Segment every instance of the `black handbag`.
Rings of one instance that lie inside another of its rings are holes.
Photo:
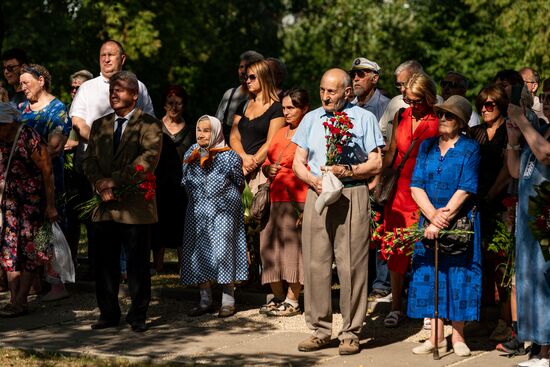
[[[473,222],[466,213],[453,220],[450,226],[446,230],[455,230],[468,231],[473,233],[457,235],[441,235],[438,239],[440,252],[445,255],[460,255],[467,251],[473,243],[474,235],[474,226]],[[425,246],[434,249],[434,240],[423,239],[422,241]],[[426,218],[424,221],[424,228],[426,228],[430,223]],[[475,218],[475,206],[472,212],[472,218]]]

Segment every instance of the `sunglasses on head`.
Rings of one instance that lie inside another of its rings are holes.
[[[487,112],[493,112],[496,105],[495,102],[489,101],[487,101],[483,103],[482,107],[484,107]]]
[[[412,100],[406,97],[404,97],[403,100],[406,104],[411,105],[411,106],[420,104],[425,100],[422,98],[416,100]]]
[[[5,71],[7,70],[9,72],[13,72],[15,69],[16,68],[21,66],[21,64],[18,64],[14,65],[7,65],[2,67],[2,70]]]
[[[443,119],[443,118],[447,121],[455,121],[457,120],[457,116],[454,114],[447,111],[442,111],[440,110],[436,112],[439,119]]]
[[[458,82],[452,81],[442,80],[440,83],[441,87],[443,88],[447,88],[451,89],[460,88],[460,86]]]
[[[349,73],[349,74],[352,79],[356,77],[354,76],[357,76],[362,79],[363,78],[367,76],[369,74],[374,72],[370,70],[351,70]]]
[[[246,80],[255,81],[257,79],[256,75],[252,74],[250,74],[246,76]]]

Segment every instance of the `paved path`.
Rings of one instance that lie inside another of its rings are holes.
[[[511,367],[527,357],[508,358],[500,356],[486,338],[468,339],[474,353],[470,358],[461,358],[449,352],[438,361],[434,361],[431,356],[414,356],[410,350],[429,335],[427,331],[421,331],[421,321],[409,320],[399,329],[387,329],[383,327],[381,314],[378,306],[367,318],[361,354],[344,357],[338,355],[337,348],[338,341],[333,339],[333,346],[317,352],[303,353],[297,351],[297,343],[309,335],[302,315],[288,318],[268,318],[258,314],[257,305],[243,306],[242,300],[236,316],[226,319],[219,319],[214,315],[206,315],[196,318],[187,317],[185,313],[194,304],[196,295],[187,291],[171,291],[169,297],[154,298],[149,313],[149,331],[142,334],[135,333],[125,324],[113,329],[93,331],[89,327],[98,317],[94,294],[89,290],[72,291],[71,298],[53,303],[44,303],[36,300],[31,303],[31,313],[26,317],[15,319],[0,319],[0,346],[45,351],[85,354],[103,357],[123,357],[136,360],[162,362],[179,362],[183,365],[228,366],[411,366],[486,366]],[[342,321],[340,315],[335,313],[335,325],[338,329]],[[128,306],[128,297],[121,297],[124,313]],[[0,306],[7,302],[7,296],[4,292],[0,297]],[[238,298],[256,302],[257,298],[242,295]]]

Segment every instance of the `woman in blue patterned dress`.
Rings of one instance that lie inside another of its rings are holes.
[[[225,144],[221,123],[217,118],[204,115],[198,121],[196,127],[196,143],[187,151],[184,157],[182,185],[186,188],[188,203],[185,221],[180,271],[182,284],[200,284],[200,304],[188,312],[191,317],[213,312],[212,281],[223,285],[222,305],[217,316],[226,317],[235,315],[234,282],[244,280],[248,277],[247,269],[246,242],[241,193],[244,182],[244,176],[242,170],[242,161],[238,155]]]
[[[426,248],[421,241],[415,245],[413,257],[413,271],[408,300],[408,315],[413,318],[431,318],[431,337],[425,343],[413,349],[414,354],[430,354],[436,345],[441,350],[447,351],[447,342],[443,334],[443,319],[451,319],[453,328],[452,342],[455,355],[468,356],[471,352],[465,343],[463,331],[465,321],[479,319],[482,274],[480,248],[479,215],[473,210],[478,182],[478,172],[480,157],[478,143],[462,134],[461,130],[466,128],[472,109],[470,103],[462,96],[451,96],[446,102],[434,106],[439,118],[439,136],[425,140],[421,145],[411,183],[412,196],[422,211],[421,226],[426,219],[430,222],[425,231],[425,237],[430,240],[437,238],[440,230],[447,228],[453,219],[460,217],[467,213],[474,224],[474,242],[464,253],[457,255],[441,255],[439,263],[439,319],[434,319],[434,249]],[[438,322],[438,336],[434,334],[435,322]]]
[[[510,104],[508,108],[509,121],[507,123],[508,138],[507,155],[508,168],[512,177],[519,179],[516,227],[516,287],[518,334],[518,338],[523,341],[532,341],[542,346],[539,354],[528,361],[518,364],[520,366],[549,366],[550,352],[550,261],[545,261],[538,239],[534,238],[528,225],[531,218],[528,213],[529,197],[536,195],[534,188],[544,182],[550,180],[550,128],[546,123],[538,132],[527,119],[521,107]],[[545,115],[550,118],[550,88],[545,89],[543,99]],[[522,141],[526,142],[522,149],[520,145]]]
[[[47,69],[40,65],[31,64],[21,67],[20,81],[21,86],[27,100],[18,106],[21,113],[20,121],[36,130],[48,144],[48,152],[52,160],[57,208],[60,215],[62,229],[65,229],[64,222],[64,207],[62,197],[64,193],[64,165],[63,148],[72,127],[65,104],[50,93],[51,85],[51,77]],[[51,301],[64,298],[69,295],[60,279],[51,266],[46,266],[47,280],[52,285],[49,293],[41,299],[45,301]]]

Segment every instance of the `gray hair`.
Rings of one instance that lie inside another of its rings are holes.
[[[3,102],[1,103],[0,104],[0,123],[11,123],[19,120],[20,113],[16,107],[12,104],[7,102]]]
[[[399,74],[404,71],[407,70],[412,74],[419,73],[423,73],[424,71],[422,66],[418,61],[414,60],[407,60],[399,65],[395,70],[394,74],[396,75]]]
[[[122,70],[122,71],[117,72],[111,76],[109,80],[109,84],[110,86],[114,86],[118,81],[124,81],[128,83],[128,89],[136,94],[140,93],[139,92],[139,85],[137,77],[135,74],[129,71]]]
[[[79,79],[85,81],[89,80],[93,78],[93,74],[89,71],[84,69],[71,74],[70,79],[71,81],[75,79]]]

